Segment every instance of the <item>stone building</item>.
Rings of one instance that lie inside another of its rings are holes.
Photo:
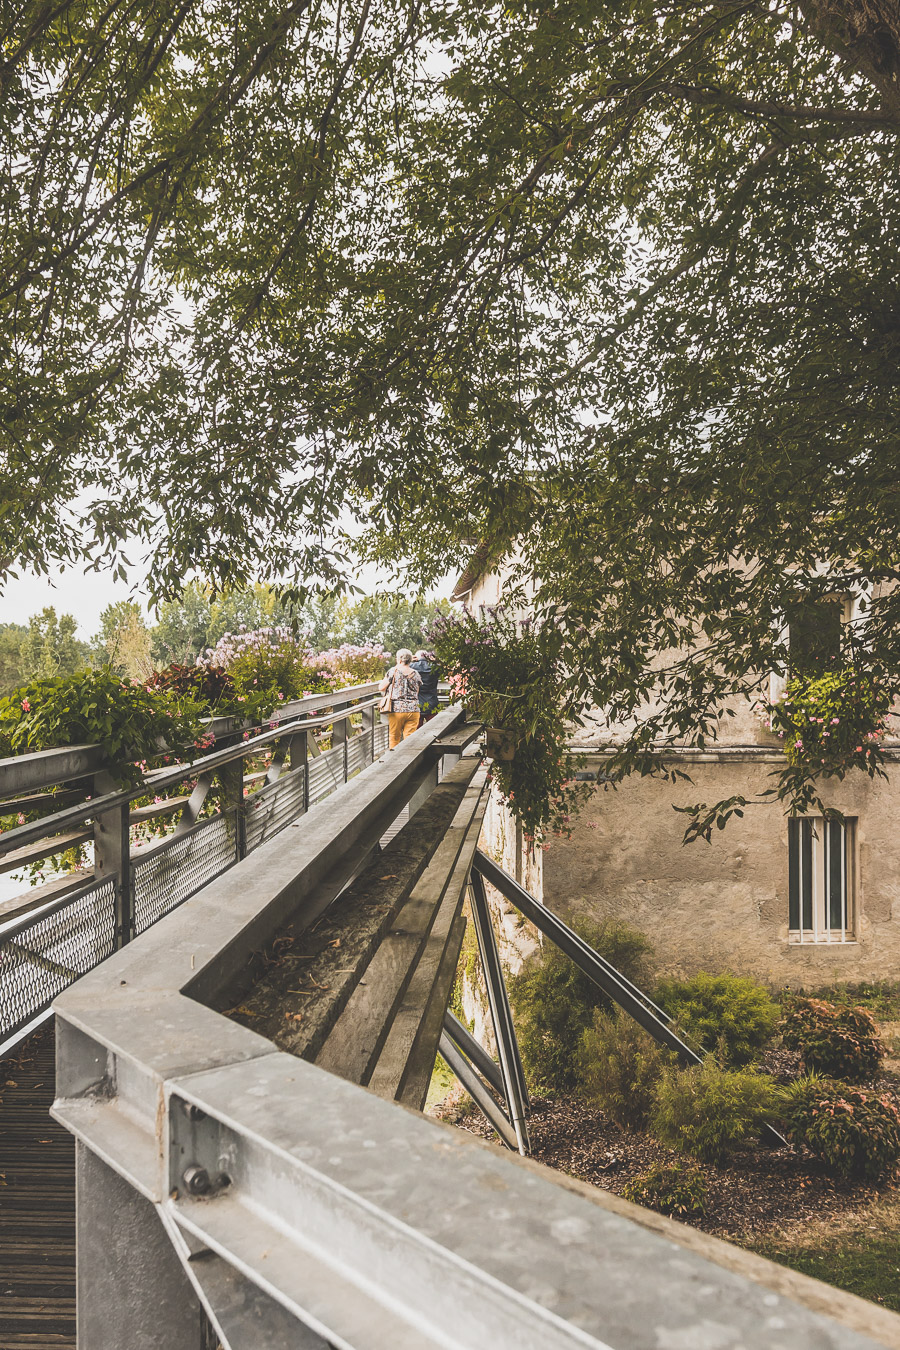
[[[769,776],[785,763],[780,743],[746,702],[724,721],[720,740],[709,750],[666,748],[667,760],[693,780],[679,788],[657,779],[633,777],[615,788],[601,786],[576,820],[570,840],[554,839],[546,850],[530,854],[510,814],[499,801],[492,801],[485,824],[485,847],[535,895],[563,916],[617,917],[644,931],[653,943],[661,971],[677,975],[724,970],[745,974],[777,986],[812,987],[832,982],[896,979],[900,970],[900,795],[897,788],[900,739],[888,737],[888,780],[852,770],[843,781],[829,780],[828,801],[845,815],[843,822],[812,816],[788,818],[781,803],[751,805],[710,842],[682,843],[686,818],[673,808],[688,801],[718,801],[739,794],[752,799],[773,783]],[[504,573],[477,552],[451,597],[475,613],[501,599]],[[572,747],[586,755],[586,767],[602,777],[606,754],[620,737],[599,711],[572,735]],[[853,619],[853,599],[844,596],[834,609],[834,623]],[[779,679],[771,676],[770,698],[780,694]]]

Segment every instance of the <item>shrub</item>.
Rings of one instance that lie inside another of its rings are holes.
[[[610,1013],[595,1009],[592,1026],[583,1033],[580,1056],[580,1075],[584,1094],[595,1102],[622,1128],[638,1131],[646,1126],[655,1102],[655,1088],[669,1057],[635,1021],[617,1008]]]
[[[850,1179],[882,1180],[894,1173],[900,1160],[900,1112],[891,1100],[884,1095],[827,1081],[814,1073],[794,1083],[787,1091],[786,1124],[795,1141],[804,1143],[840,1176]]]
[[[727,974],[715,975],[701,973],[691,979],[660,981],[656,998],[687,1034],[708,1051],[722,1046],[722,1058],[727,1065],[742,1066],[754,1059],[771,1036],[780,1012],[764,988],[751,980]]]
[[[631,1179],[622,1190],[624,1198],[667,1215],[704,1215],[707,1207],[707,1184],[702,1172],[695,1166],[680,1164],[658,1164],[646,1172]]]
[[[102,747],[108,765],[123,784],[136,785],[142,778],[138,762],[159,754],[164,745],[176,747],[193,744],[201,731],[197,705],[187,698],[177,702],[175,698],[123,681],[105,668],[33,681],[0,701],[0,727],[14,753],[96,742]]]
[[[836,1004],[810,997],[790,1000],[781,1023],[782,1038],[786,1046],[800,1051],[804,1068],[853,1082],[868,1081],[877,1074],[885,1049],[877,1034],[877,1027],[870,1013],[865,1008]]]
[[[839,670],[792,675],[781,701],[765,706],[769,727],[784,740],[784,750],[789,764],[812,772],[844,777],[848,769],[858,766],[874,777],[884,759],[884,752],[879,742],[884,735],[893,697],[890,686],[876,675],[850,667]]]
[[[322,669],[333,673],[341,683],[350,685],[382,679],[390,661],[390,655],[380,643],[369,642],[363,645],[344,643],[339,647],[318,652],[311,662],[317,670]]]
[[[211,713],[221,712],[224,708],[230,712],[237,693],[231,676],[225,671],[217,668],[174,663],[155,673],[146,681],[145,687],[149,690],[193,698],[199,704],[207,705]]]
[[[565,955],[549,942],[528,960],[520,973],[509,979],[509,989],[516,1017],[518,1038],[525,1068],[533,1087],[562,1091],[576,1085],[579,1077],[581,1040],[597,1009],[610,1009],[610,999]],[[644,935],[614,920],[599,924],[581,918],[572,924],[579,936],[632,981],[639,982],[647,976],[647,960],[651,947]]]
[[[266,692],[270,695],[273,706],[280,696],[286,699],[301,698],[305,693],[328,692],[339,682],[330,670],[313,666],[315,655],[297,641],[289,627],[277,626],[234,634],[226,633],[216,646],[202,658],[202,665],[227,671],[233,681],[239,698]]]
[[[682,1070],[669,1068],[662,1073],[657,1090],[657,1100],[651,1123],[652,1130],[662,1142],[700,1159],[716,1162],[757,1135],[764,1125],[778,1118],[783,1102],[783,1091],[768,1077],[750,1070],[725,1070],[710,1057],[701,1065]]]

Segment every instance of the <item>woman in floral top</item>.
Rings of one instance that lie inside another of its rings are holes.
[[[381,692],[390,690],[389,737],[389,748],[394,748],[417,729],[419,722],[419,707],[418,692],[422,681],[419,673],[411,668],[412,652],[406,648],[397,651],[395,666],[389,671],[380,685]]]

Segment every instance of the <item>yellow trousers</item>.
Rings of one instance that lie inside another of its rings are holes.
[[[418,728],[420,715],[418,710],[410,712],[390,712],[389,717],[389,748],[395,748],[404,739],[413,733]]]

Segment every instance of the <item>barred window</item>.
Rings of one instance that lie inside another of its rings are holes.
[[[856,821],[846,818],[842,821],[811,816],[789,819],[789,918],[790,940],[797,943],[839,943],[854,940],[853,889]]]

